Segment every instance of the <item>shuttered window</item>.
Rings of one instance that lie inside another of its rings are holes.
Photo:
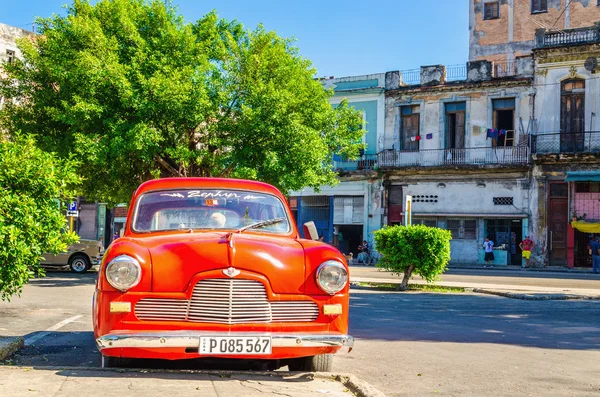
[[[531,3],[531,13],[547,12],[548,10],[547,4],[547,0],[532,0]]]
[[[490,2],[484,3],[484,20],[496,19],[499,18],[499,2],[497,1],[495,2]]]
[[[477,238],[477,221],[474,219],[447,219],[446,223],[447,227],[446,226],[447,230],[451,231],[453,239],[470,239],[472,240]]]
[[[342,225],[347,224],[363,224],[364,220],[364,197],[360,196],[354,197],[334,197],[334,224]]]

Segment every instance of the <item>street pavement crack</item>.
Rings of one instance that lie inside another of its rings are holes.
[[[244,387],[263,393],[264,391],[259,388],[251,386],[248,384],[252,381],[239,380],[240,384]],[[282,393],[272,390],[271,393],[278,395],[286,396],[288,397],[292,397],[292,394]],[[266,386],[263,384],[259,381],[254,381],[258,384],[262,386]]]

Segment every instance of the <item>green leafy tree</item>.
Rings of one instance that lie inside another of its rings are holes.
[[[58,253],[66,250],[68,244],[76,242],[78,238],[73,232],[60,232],[66,228],[66,219],[60,208],[60,200],[74,195],[72,188],[81,181],[74,171],[74,162],[57,160],[53,155],[42,151],[36,147],[33,139],[17,136],[13,142],[0,137],[0,298],[5,301],[15,294],[20,294],[22,287],[32,277],[43,274],[43,270],[39,265],[44,253]]]
[[[375,239],[377,250],[383,255],[377,266],[398,274],[403,274],[403,279],[399,290],[406,290],[410,279],[413,273],[417,274],[428,282],[435,282],[445,270],[450,258],[450,247],[451,233],[447,230],[419,225],[411,226],[396,226],[383,228],[375,232]]]
[[[35,134],[40,147],[66,158],[72,154],[80,161],[79,172],[84,177],[83,192],[85,196],[113,203],[128,201],[139,183],[156,177],[185,176],[218,176],[257,179],[272,183],[284,191],[337,183],[331,162],[334,153],[355,159],[361,146],[362,120],[360,113],[345,102],[334,109],[328,101],[333,92],[323,89],[309,61],[302,57],[293,42],[259,26],[247,31],[239,22],[219,19],[214,11],[194,23],[186,23],[176,10],[158,0],[100,0],[94,6],[83,0],[76,0],[67,9],[67,15],[37,20],[40,36],[19,41],[24,60],[5,67],[6,76],[0,83],[0,94],[10,99],[0,120],[4,128]]]

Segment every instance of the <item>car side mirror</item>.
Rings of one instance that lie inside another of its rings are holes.
[[[310,239],[315,241],[319,240],[319,237],[317,229],[315,223],[312,221],[308,222],[305,222],[303,226],[305,238]]]

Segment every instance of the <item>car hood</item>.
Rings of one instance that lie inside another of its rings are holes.
[[[203,272],[233,267],[238,270],[245,270],[263,275],[268,279],[273,293],[303,293],[305,269],[304,250],[297,240],[287,237],[271,236],[246,233],[234,233],[231,238],[227,232],[198,232],[194,233],[181,233],[138,239],[150,251],[152,266],[152,292],[175,292],[187,290],[194,275]]]

